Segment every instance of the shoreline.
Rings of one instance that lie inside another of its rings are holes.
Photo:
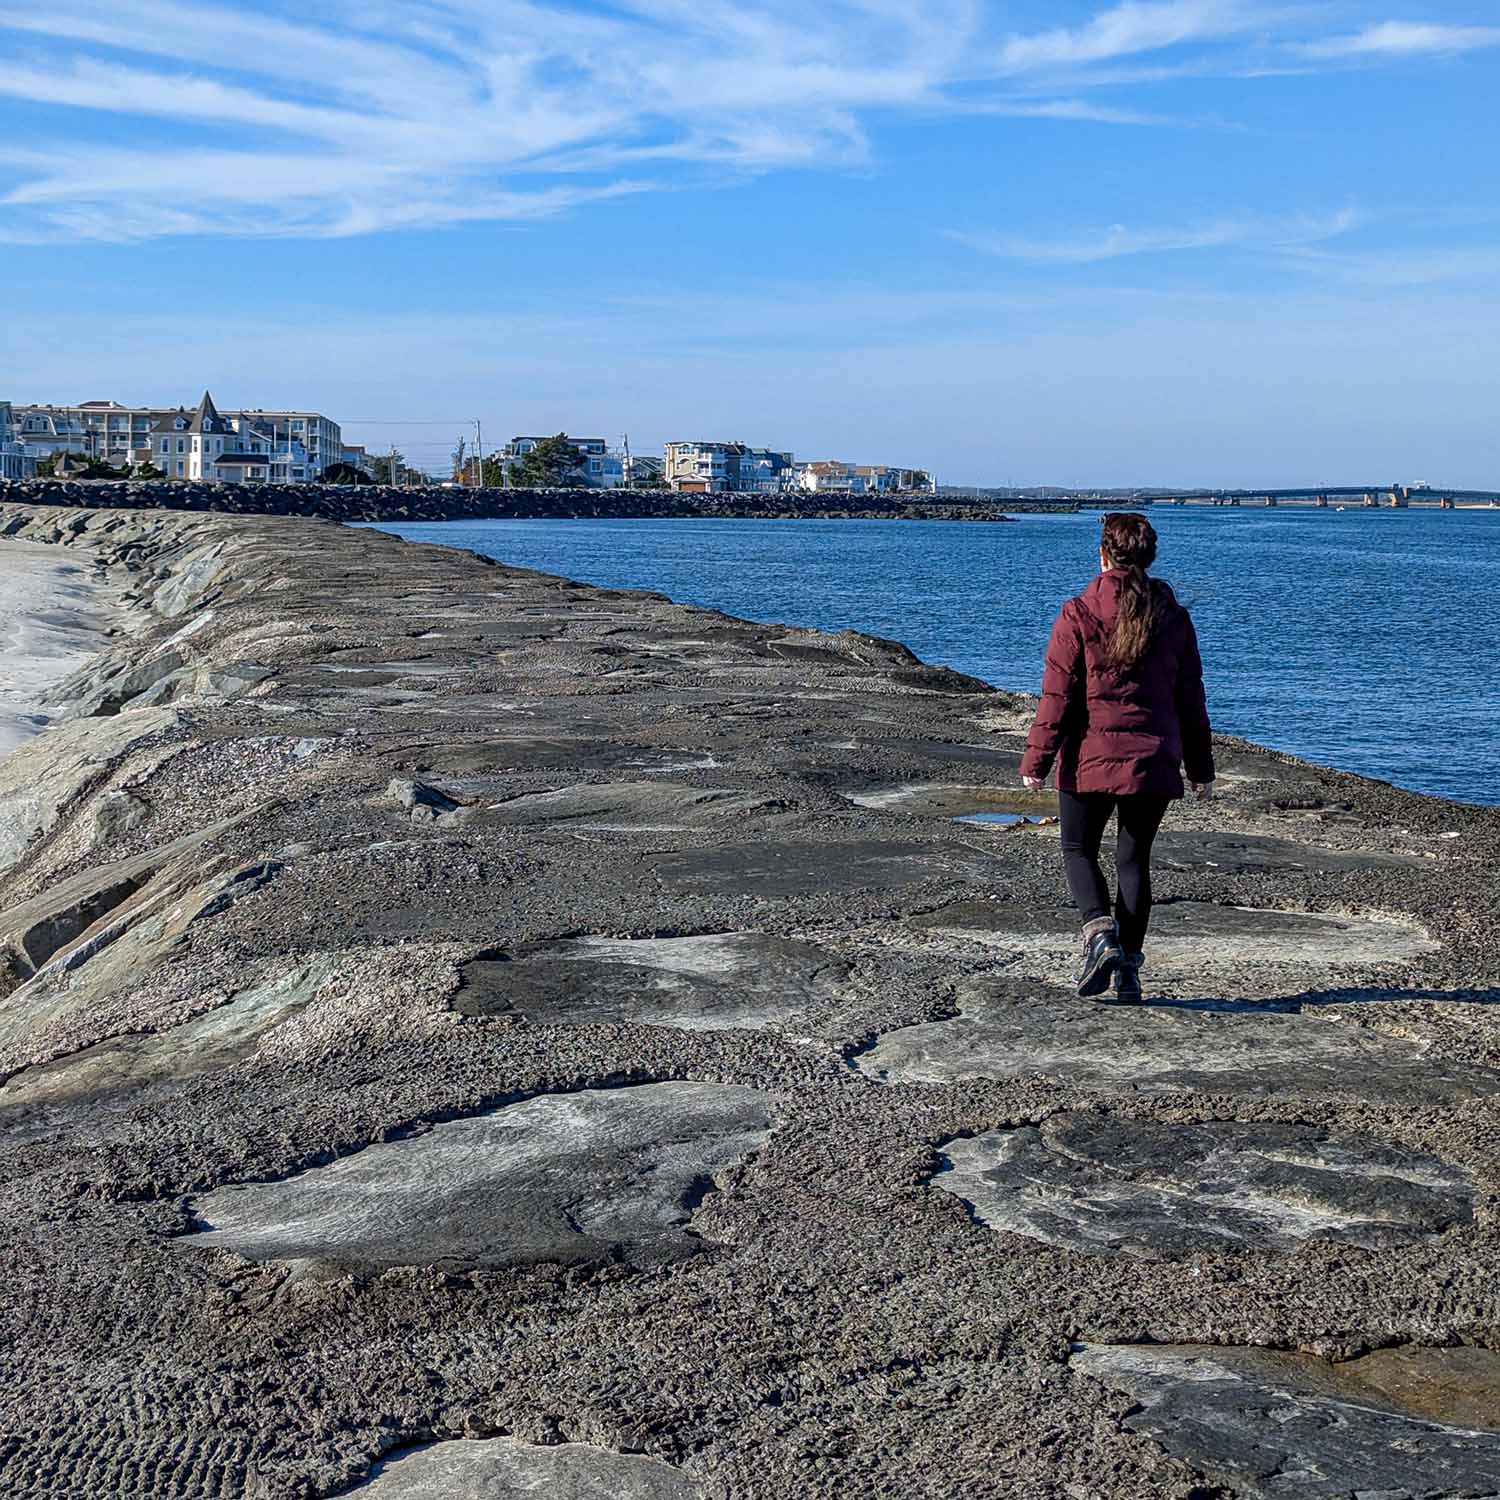
[[[51,692],[105,649],[120,618],[107,587],[89,574],[86,564],[44,544],[0,539],[0,759],[49,726],[66,706],[51,701]]]
[[[1474,1430],[1493,1373],[1477,1330],[1500,1327],[1500,1246],[1481,1215],[1500,1184],[1491,1137],[1500,1088],[1499,811],[1442,802],[1220,739],[1221,798],[1173,808],[1161,839],[1146,1007],[1090,1006],[1067,987],[1078,943],[1052,825],[958,820],[1022,812],[1015,780],[1032,704],[869,635],[757,624],[639,590],[600,588],[321,520],[0,506],[0,535],[80,547],[117,582],[132,628],[71,678],[72,716],[0,762],[0,1221],[18,1306],[0,1422],[29,1442],[0,1456],[0,1485],[114,1493],[156,1474],[185,1494],[377,1494],[432,1465],[457,1490],[557,1460],[615,1494],[622,1470],[671,1500],[962,1500],[1004,1481],[1018,1494],[1178,1495],[1206,1486],[1260,1500],[1265,1473],[1319,1472],[1354,1490],[1432,1485],[1480,1491],[1500,1464],[1500,1435]],[[1119,1413],[1170,1400],[1207,1417],[1142,1426]],[[1379,1402],[1357,1355],[1382,1350]],[[1266,1409],[1276,1410],[1274,1457],[1261,1456]]]

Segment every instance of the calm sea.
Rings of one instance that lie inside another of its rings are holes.
[[[1165,508],[1151,514],[1163,540],[1157,568],[1192,609],[1203,646],[1211,711],[1217,728],[1316,761],[1459,800],[1500,804],[1500,634],[1495,601],[1500,592],[1500,511],[1368,511]],[[536,521],[379,525],[404,537],[470,548],[511,564],[610,586],[644,587],[750,619],[866,632],[902,640],[927,661],[947,664],[1008,689],[1037,691],[1045,642],[1059,604],[1086,584],[1094,572],[1099,516],[1023,516],[1012,524],[837,521]]]

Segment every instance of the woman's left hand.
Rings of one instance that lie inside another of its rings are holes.
[[[1021,778],[1025,787],[1032,790],[1040,790],[1044,785],[1044,779],[1023,775]]]

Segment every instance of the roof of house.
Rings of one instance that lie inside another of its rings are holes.
[[[230,423],[220,415],[215,407],[209,392],[205,390],[188,431],[194,434],[229,435],[234,432]]]

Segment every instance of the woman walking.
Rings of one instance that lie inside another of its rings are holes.
[[[1117,512],[1104,517],[1099,574],[1083,593],[1062,605],[1047,649],[1041,701],[1020,770],[1027,787],[1040,788],[1056,765],[1065,876],[1083,920],[1083,963],[1076,987],[1080,996],[1097,996],[1110,988],[1120,1004],[1141,1000],[1139,974],[1151,907],[1151,847],[1169,803],[1185,795],[1183,771],[1197,798],[1209,798],[1215,774],[1198,645],[1192,621],[1167,584],[1146,574],[1157,555],[1157,533],[1143,515]],[[1113,907],[1099,860],[1102,836],[1112,814],[1118,815],[1117,892]]]

